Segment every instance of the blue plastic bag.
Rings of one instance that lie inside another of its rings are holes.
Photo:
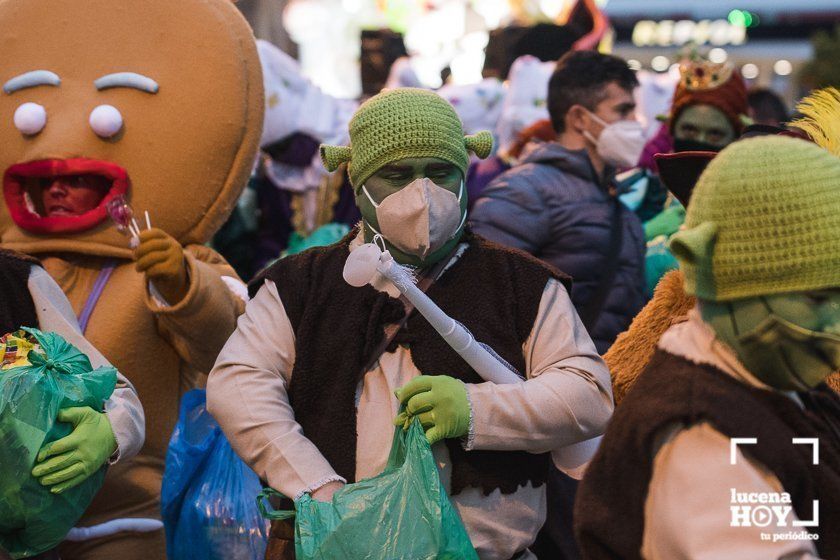
[[[169,560],[262,560],[265,554],[269,525],[260,515],[252,497],[262,489],[256,474],[235,454],[218,425],[206,409],[205,390],[192,390],[183,396],[178,421],[168,448],[162,488],[162,516],[166,533],[167,556]]]
[[[419,421],[415,418],[408,430],[396,429],[387,466],[380,475],[347,485],[335,493],[331,502],[320,502],[305,494],[295,502],[295,511],[269,511],[265,504],[266,498],[279,493],[269,488],[263,491],[257,498],[260,509],[267,518],[278,519],[295,518],[295,547],[297,560],[479,560],[463,524],[441,483],[432,452]]]

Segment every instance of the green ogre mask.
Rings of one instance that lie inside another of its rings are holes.
[[[471,152],[481,158],[487,157],[492,150],[493,138],[487,131],[465,137],[462,125],[453,107],[434,92],[410,88],[398,88],[380,93],[360,106],[349,125],[350,146],[321,146],[321,155],[327,170],[334,171],[341,163],[347,163],[350,181],[355,190],[357,203],[363,215],[366,240],[371,240],[375,230],[382,234],[392,255],[399,263],[421,267],[430,265],[448,254],[460,238],[466,211],[466,188],[463,183],[469,163]]]
[[[728,344],[751,373],[775,389],[804,390],[813,387],[840,368],[840,159],[808,142],[782,137],[764,137],[739,141],[726,148],[709,164],[698,182],[687,210],[685,230],[674,235],[670,246],[684,273],[686,292],[699,298],[702,316],[722,341]]]

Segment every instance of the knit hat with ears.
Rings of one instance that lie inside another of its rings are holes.
[[[373,97],[359,107],[349,125],[351,146],[321,146],[321,156],[325,166],[329,171],[334,171],[343,163],[347,163],[351,184],[358,190],[368,178],[384,166],[401,159],[432,157],[452,163],[466,175],[470,151],[483,159],[491,153],[493,142],[492,134],[486,131],[465,137],[460,119],[451,105],[434,92],[413,88],[400,88],[386,91]]]
[[[684,272],[686,293],[708,301],[726,301],[763,295],[840,288],[840,158],[807,141],[781,136],[763,136],[735,142],[721,152],[707,166],[694,189],[686,216],[685,229],[672,236],[670,247]]]

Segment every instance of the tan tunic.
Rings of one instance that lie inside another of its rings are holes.
[[[749,457],[749,447],[738,448],[736,464],[730,465],[730,440],[705,422],[690,426],[673,425],[658,433],[659,447],[655,454],[653,473],[646,502],[642,556],[648,560],[704,559],[727,560],[761,559],[766,560],[809,560],[817,557],[813,542],[802,540],[773,540],[772,534],[798,532],[803,528],[781,527],[731,527],[731,488],[738,492],[773,493],[784,491],[778,478],[763,465]],[[714,332],[702,321],[697,310],[692,310],[686,322],[671,327],[662,338],[658,347],[694,362],[712,365],[750,385],[768,388],[742,366],[731,350],[715,338]],[[771,534],[771,540],[762,540],[761,533]],[[799,402],[794,392],[790,397]]]

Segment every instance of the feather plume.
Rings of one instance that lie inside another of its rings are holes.
[[[814,92],[805,98],[797,105],[797,109],[804,117],[789,124],[794,127],[799,128],[810,136],[816,144],[836,156],[840,157],[840,91],[832,86]]]

